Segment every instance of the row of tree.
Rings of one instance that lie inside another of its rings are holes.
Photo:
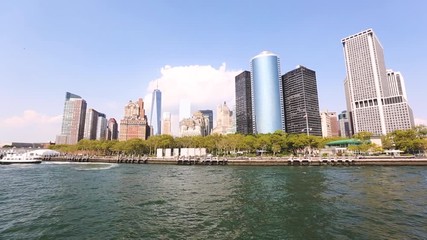
[[[173,137],[169,135],[160,135],[152,136],[146,140],[138,139],[133,139],[126,141],[115,141],[81,140],[77,145],[55,145],[50,148],[63,152],[72,153],[80,153],[102,155],[123,154],[146,155],[151,155],[155,154],[157,148],[206,148],[207,152],[216,155],[223,155],[243,153],[247,155],[251,155],[259,153],[278,155],[305,153],[310,153],[322,148],[329,142],[342,139],[338,137],[332,138],[325,138],[303,134],[288,134],[281,131],[276,131],[275,133],[269,134],[246,135],[238,134],[221,135],[215,134],[204,137],[200,136],[184,137]],[[408,130],[398,130],[384,136],[382,140],[384,149],[399,149],[409,153],[415,153],[423,151],[427,148],[427,127],[421,126],[414,129]],[[360,132],[352,137],[362,141],[361,145],[354,146],[350,147],[350,150],[361,152],[380,152],[384,150],[368,140],[372,137],[372,134],[367,132]]]

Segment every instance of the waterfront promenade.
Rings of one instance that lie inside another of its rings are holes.
[[[183,165],[215,165],[266,166],[323,166],[327,165],[334,166],[427,166],[427,158],[395,157],[394,158],[378,157],[357,158],[351,157],[324,158],[318,157],[303,158],[289,157],[256,157],[248,158],[240,157],[236,158],[222,157],[214,157],[210,158],[200,157],[161,158],[149,157],[135,157],[119,156],[103,157],[93,156],[89,157],[83,156],[61,156],[59,157],[53,157],[44,159],[44,161],[75,162],[113,163],[128,164],[160,164]]]

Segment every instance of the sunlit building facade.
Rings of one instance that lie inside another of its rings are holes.
[[[161,92],[159,89],[155,89],[152,94],[152,102],[151,109],[150,124],[152,129],[153,135],[160,135],[161,133],[161,113],[162,113],[161,109],[161,105],[162,97]]]
[[[56,144],[76,144],[79,140],[83,139],[84,133],[85,120],[87,104],[86,101],[79,96],[68,92],[66,92],[65,102],[64,107],[63,121],[62,122],[61,134],[56,137]]]

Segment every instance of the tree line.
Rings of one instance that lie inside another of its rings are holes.
[[[84,139],[73,145],[52,145],[51,149],[67,153],[76,153],[100,155],[133,154],[131,155],[152,155],[156,154],[156,149],[161,148],[206,148],[207,152],[216,155],[244,154],[248,156],[258,154],[264,154],[276,156],[305,154],[315,152],[325,147],[326,143],[337,140],[343,140],[347,138],[335,137],[324,138],[317,136],[302,134],[290,134],[280,131],[269,134],[260,134],[252,135],[232,134],[224,135],[214,134],[203,137],[199,136],[173,137],[169,135],[158,135],[149,137],[147,140],[135,139],[124,141],[88,140]],[[361,140],[362,144],[358,145],[350,146],[349,150],[360,152],[381,152],[385,149],[398,149],[412,154],[423,151],[427,148],[427,128],[423,125],[409,130],[397,130],[382,137],[383,144],[382,148],[368,140],[373,136],[368,132],[360,132],[352,137]]]

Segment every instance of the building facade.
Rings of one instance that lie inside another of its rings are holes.
[[[236,132],[243,134],[253,134],[253,130],[252,107],[251,73],[248,71],[244,71],[235,77],[235,86],[236,108],[235,112],[236,124]]]
[[[354,134],[365,130],[377,136],[386,134],[397,129],[408,129],[413,127],[413,116],[412,111],[406,99],[406,93],[396,91],[398,84],[392,76],[388,77],[384,57],[383,49],[378,39],[372,29],[369,29],[342,39],[346,68],[346,79],[344,84],[348,111],[350,115]]]
[[[99,113],[94,109],[91,108],[87,110],[86,114],[84,132],[84,139],[95,140],[97,135],[97,129],[98,119]]]
[[[284,105],[286,132],[295,134],[306,133],[309,135],[322,136],[321,122],[319,109],[318,95],[315,70],[314,71],[303,66],[297,66],[297,68],[288,72],[282,76],[282,84],[284,100],[283,106]]]
[[[106,115],[102,113],[99,113],[98,118],[96,134],[96,140],[106,140],[107,138],[107,132],[108,120],[106,119]]]
[[[146,139],[150,136],[150,128],[148,125],[147,118],[145,114],[144,103],[141,98],[136,102],[129,101],[129,103],[125,106],[124,111],[125,111],[124,118],[120,122],[119,140],[124,141],[135,138]]]
[[[349,118],[347,111],[342,111],[338,116],[339,131],[339,135],[340,137],[349,138],[352,136],[350,119]]]
[[[79,96],[68,92],[66,92],[65,102],[64,107],[63,121],[62,122],[61,134],[56,137],[56,144],[76,144],[79,140],[83,139],[84,133],[85,120],[87,104],[86,101]]]
[[[154,135],[160,135],[161,133],[161,112],[162,114],[161,108],[162,110],[161,105],[162,97],[161,92],[159,89],[155,89],[152,94],[152,100],[151,111],[150,122],[153,134]]]
[[[321,121],[322,137],[335,137],[339,136],[339,126],[336,112],[322,111],[320,113]]]
[[[209,118],[199,111],[196,111],[191,118],[186,118],[180,121],[180,135],[181,137],[190,136],[205,136],[208,134],[207,131],[207,127],[209,124]]]
[[[254,133],[272,133],[278,130],[284,130],[284,113],[282,105],[283,103],[283,97],[282,86],[280,76],[280,61],[277,55],[268,51],[263,51],[258,55],[251,59],[251,77],[252,99],[253,107],[252,112]]]
[[[225,134],[232,133],[233,123],[233,116],[232,118],[233,113],[226,104],[226,102],[224,102],[224,103],[218,106],[216,114],[217,118],[216,125],[212,132],[212,133],[221,134]]]

